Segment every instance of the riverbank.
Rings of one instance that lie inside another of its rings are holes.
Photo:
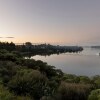
[[[97,91],[99,90],[96,90],[100,88],[99,82],[100,78],[99,74],[98,76],[94,76],[90,78],[86,76],[78,76],[70,74],[66,74],[61,71],[62,70],[57,69],[56,70],[54,66],[49,65],[46,63],[42,61],[38,60],[37,61],[33,59],[24,59],[23,56],[19,55],[18,54],[14,52],[10,52],[5,50],[0,50],[0,85],[3,90],[2,94],[0,94],[0,97],[4,98],[0,100],[5,100],[5,98],[8,98],[8,100],[19,100],[18,98],[22,98],[20,100],[24,100],[22,99],[29,100],[67,100],[65,99],[72,100],[76,100],[77,97],[77,100],[87,100],[89,97],[89,100],[93,100],[91,98],[92,93],[90,92],[93,90]],[[3,97],[1,96],[6,95]]]

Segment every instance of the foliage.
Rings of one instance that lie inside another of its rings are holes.
[[[12,94],[6,89],[1,85],[0,86],[0,100],[15,100],[15,96]]]
[[[95,89],[97,90],[93,90],[89,96],[88,100],[100,100],[100,89]]]
[[[0,85],[0,100],[31,100],[31,98],[27,96],[17,96],[10,92],[8,92],[10,91],[1,84]],[[33,99],[32,98],[32,100],[33,100]]]
[[[5,86],[7,84],[12,77],[16,74],[19,69],[20,71],[21,66],[17,65],[14,63],[10,61],[0,61],[0,76]]]
[[[80,82],[80,78],[75,75],[69,74],[64,74],[62,78],[62,80],[68,83],[79,83]]]
[[[85,76],[78,76],[70,74],[64,74],[62,78],[62,80],[67,82],[70,83],[76,83],[87,84],[91,84],[91,80],[92,81],[89,77]]]
[[[32,70],[28,69],[30,70],[23,69],[25,70],[20,70],[12,79],[9,83],[8,85],[9,89],[16,93],[18,95],[25,95],[30,94],[28,95],[35,97],[33,98],[38,99],[41,98],[44,94],[45,96],[44,92],[46,91],[47,78],[38,71],[36,70]]]
[[[47,77],[50,78],[55,76],[59,76],[59,77],[63,75],[63,72],[61,70],[57,69],[54,68],[56,67],[48,65],[47,63],[43,62],[40,60],[35,61],[34,59],[24,59],[23,64],[23,66],[27,66],[27,67],[32,69],[39,70],[41,73],[46,74]]]
[[[56,97],[56,100],[87,100],[88,95],[91,89],[91,85],[78,84],[74,83],[68,84],[70,83],[62,82],[58,89],[58,91],[55,97]]]
[[[89,77],[85,76],[79,76],[80,80],[80,83],[85,84],[90,84],[91,83],[91,79]]]
[[[9,51],[11,51],[15,50],[15,45],[12,41],[11,43],[5,42],[0,42],[0,49],[5,49]]]
[[[27,42],[24,44],[19,46],[19,45],[16,46],[16,50],[20,52],[23,52],[25,55],[25,52],[28,56],[29,54],[38,55],[47,55],[56,54],[68,52],[78,52],[83,50],[83,48],[82,47],[74,46],[62,46],[56,45],[58,46],[48,44],[44,44],[34,45],[33,46],[31,42]]]
[[[92,77],[92,81],[95,85],[95,88],[100,88],[100,76],[99,75],[95,75],[97,76]]]
[[[47,64],[47,63],[40,60],[29,59],[25,59],[22,55],[22,53],[27,53],[28,51],[28,54],[34,53],[35,54],[49,54],[67,52],[77,52],[82,50],[82,48],[80,47],[71,47],[55,46],[47,44],[35,45],[33,45],[29,42],[28,42],[24,45],[16,46],[12,43],[1,43],[0,41],[0,100],[87,100],[87,99],[89,95],[89,100],[99,100],[100,98],[99,92],[100,92],[99,87],[100,89],[100,77],[99,75],[93,76],[95,77],[90,78],[86,76],[79,76],[70,74],[66,74],[64,73],[59,69],[57,69],[53,66]],[[91,91],[91,95],[90,93]]]

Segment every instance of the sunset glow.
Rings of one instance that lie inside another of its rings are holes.
[[[14,38],[0,38],[0,41],[12,41],[16,43],[22,43],[26,41],[29,41],[33,43],[56,43],[63,44],[68,45],[66,44],[79,45],[84,45],[99,44],[100,32],[100,0],[81,0],[83,1],[77,0],[0,0],[0,37],[9,37],[7,36],[16,37]]]

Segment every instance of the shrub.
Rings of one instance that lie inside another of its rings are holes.
[[[91,82],[90,78],[86,76],[79,76],[80,80],[80,83],[86,84],[90,84]]]
[[[80,79],[78,76],[70,74],[64,74],[62,78],[62,80],[68,83],[79,83]]]
[[[58,89],[58,91],[55,97],[56,99],[57,100],[87,100],[88,95],[90,91],[91,86],[89,85],[80,84],[72,83],[68,83],[62,82]]]
[[[100,89],[95,89],[97,90],[93,90],[89,96],[88,100],[100,100]]]
[[[22,66],[19,66],[14,63],[10,61],[0,61],[0,74],[1,80],[2,80],[4,84],[8,83],[10,79],[14,76],[21,67]]]
[[[15,96],[12,94],[6,89],[1,85],[0,86],[0,100],[15,100]]]
[[[37,100],[41,98],[41,97],[46,94],[44,94],[46,90],[47,78],[38,71],[36,70],[28,69],[26,70],[27,69],[21,70],[12,78],[12,79],[9,83],[8,85],[9,89],[13,91],[18,95],[29,95],[33,97]]]

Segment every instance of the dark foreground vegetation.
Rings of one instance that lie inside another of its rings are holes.
[[[100,76],[98,75],[90,78],[86,76],[79,76],[68,74],[63,73],[61,70],[57,69],[56,70],[54,66],[49,65],[46,63],[39,60],[29,59],[24,59],[24,57],[19,53],[21,52],[16,52],[16,48],[15,48],[12,50],[10,46],[2,46],[4,47],[0,48],[0,100],[100,100]],[[13,45],[11,44],[12,48],[14,45],[13,43]]]

